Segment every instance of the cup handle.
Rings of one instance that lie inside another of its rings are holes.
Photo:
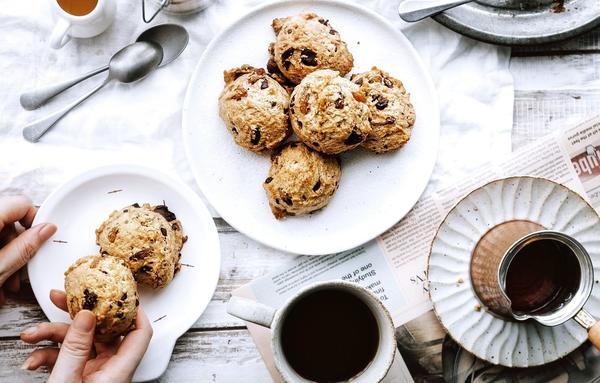
[[[71,37],[68,33],[71,27],[71,23],[66,20],[61,18],[55,26],[51,34],[50,39],[50,46],[55,49],[62,48],[69,40],[70,42]]]
[[[593,316],[584,309],[581,309],[575,316],[573,319],[588,331],[588,338],[593,345],[600,351],[600,321],[596,320]]]
[[[232,296],[227,305],[227,312],[232,315],[246,321],[251,322],[264,327],[269,328],[271,327],[276,311],[276,309],[249,299],[235,296]]]

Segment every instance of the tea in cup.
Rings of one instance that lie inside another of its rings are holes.
[[[311,284],[300,291],[291,298],[278,310],[244,298],[232,297],[226,309],[230,314],[240,318],[272,329],[272,346],[276,367],[286,382],[315,382],[319,383],[351,381],[355,383],[375,383],[383,380],[392,364],[396,352],[395,330],[391,317],[381,302],[369,291],[355,284],[341,281],[331,281]]]
[[[98,35],[106,30],[114,20],[116,12],[116,0],[50,0],[53,12],[57,20],[57,22],[50,36],[50,46],[56,49],[60,48],[66,44],[72,37],[79,38],[89,38]]]

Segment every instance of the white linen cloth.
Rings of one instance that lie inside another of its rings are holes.
[[[93,39],[75,39],[59,50],[51,49],[47,42],[54,24],[49,7],[50,0],[32,0],[22,1],[0,0],[0,194],[27,194],[37,205],[61,183],[76,174],[90,168],[111,163],[138,163],[177,174],[198,192],[183,150],[181,128],[181,111],[187,84],[197,62],[210,39],[227,25],[262,1],[220,0],[201,13],[182,17],[160,14],[151,25],[167,22],[179,23],[187,28],[191,36],[190,44],[180,58],[138,83],[128,85],[112,83],[69,114],[38,143],[32,144],[22,138],[21,128],[28,122],[46,115],[60,108],[103,81],[105,75],[100,75],[72,89],[37,111],[24,111],[19,104],[19,95],[25,90],[71,78],[106,64],[113,53],[134,40],[140,32],[148,27],[141,19],[141,0],[118,0],[117,20],[106,32]],[[383,15],[404,32],[413,43],[431,72],[439,97],[441,124],[441,138],[437,164],[429,188],[452,182],[472,168],[493,158],[510,152],[510,135],[512,127],[513,87],[509,68],[509,50],[477,42],[457,34],[430,20],[408,26],[399,19],[396,12],[398,1],[371,0],[358,2]]]

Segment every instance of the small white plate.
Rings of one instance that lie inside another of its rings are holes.
[[[316,255],[334,253],[355,247],[377,236],[399,221],[412,208],[427,184],[436,160],[439,135],[439,115],[436,92],[430,77],[413,47],[406,37],[379,15],[356,5],[334,1],[310,1],[280,1],[261,7],[244,16],[214,39],[205,51],[190,81],[183,108],[183,135],[187,155],[196,180],[203,194],[223,218],[239,231],[264,244],[287,252]],[[385,155],[376,155],[365,150],[355,150],[342,155],[342,175],[339,188],[327,207],[311,215],[294,217],[278,222],[272,215],[262,186],[270,165],[269,155],[258,155],[236,145],[218,114],[218,97],[223,88],[223,71],[244,64],[265,68],[268,58],[267,47],[275,38],[271,25],[273,19],[305,12],[314,12],[328,19],[347,44],[355,60],[352,74],[368,70],[375,65],[401,80],[409,92],[416,111],[416,121],[411,140],[401,150]]]
[[[526,220],[538,223],[546,229],[558,231],[573,237],[585,247],[591,257],[594,268],[595,280],[594,287],[585,307],[593,315],[600,316],[600,288],[598,282],[600,275],[600,218],[593,208],[578,194],[564,186],[546,179],[530,177],[512,177],[494,181],[474,190],[460,201],[448,214],[440,226],[432,244],[428,265],[429,290],[435,313],[444,327],[458,344],[476,356],[491,363],[511,367],[530,367],[552,362],[570,353],[587,340],[586,331],[572,319],[561,325],[553,327],[546,327],[534,321],[507,321],[488,312],[475,294],[470,278],[470,264],[472,251],[483,235],[494,226],[509,220]]]
[[[115,165],[92,170],[75,177],[58,188],[44,202],[37,213],[34,223],[51,222],[57,225],[59,231],[38,252],[28,265],[28,273],[36,298],[49,320],[55,322],[70,322],[68,314],[56,308],[49,299],[50,289],[64,290],[64,273],[75,260],[87,255],[98,254],[99,249],[95,242],[95,230],[113,211],[134,203],[166,204],[182,223],[184,233],[189,237],[182,250],[181,263],[186,264],[166,288],[154,291],[148,288],[140,288],[140,301],[152,324],[154,333],[151,343],[134,377],[134,381],[144,381],[158,378],[166,369],[176,340],[195,323],[210,301],[217,284],[220,270],[220,249],[218,235],[213,219],[201,200],[191,189],[182,183],[160,172],[144,167],[125,165]]]

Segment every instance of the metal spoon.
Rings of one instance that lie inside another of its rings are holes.
[[[105,81],[84,96],[62,109],[46,117],[31,123],[24,127],[23,131],[23,135],[25,139],[31,142],[36,142],[63,117],[70,111],[94,94],[107,84],[113,80],[125,83],[130,83],[142,79],[158,67],[163,58],[162,48],[157,44],[153,42],[138,42],[124,48],[115,54],[111,59],[109,65],[109,71]]]
[[[421,20],[425,18],[433,16],[442,12],[460,5],[474,1],[475,0],[404,0],[399,6],[398,11],[400,16],[404,21],[413,22]]]
[[[163,58],[159,66],[161,67],[171,62],[183,52],[189,41],[189,35],[184,27],[174,24],[163,24],[148,29],[138,36],[135,42],[146,41],[150,41],[159,44],[163,50]],[[46,103],[52,98],[75,85],[83,81],[104,71],[108,70],[109,66],[107,65],[83,75],[77,78],[60,83],[36,89],[23,93],[20,97],[20,102],[23,108],[27,110],[33,110],[38,108]]]

